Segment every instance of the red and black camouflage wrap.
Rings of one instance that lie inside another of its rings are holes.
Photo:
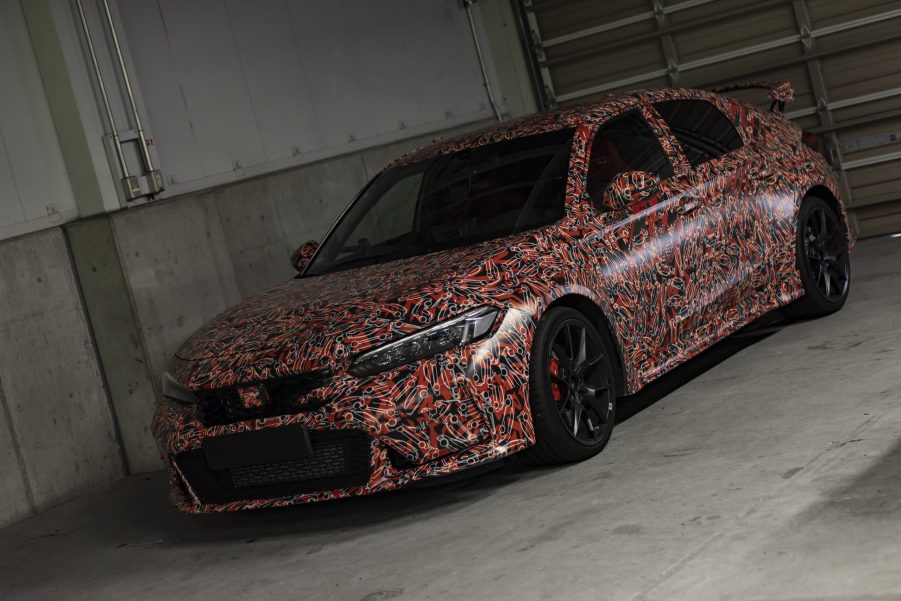
[[[187,340],[169,366],[173,377],[195,392],[251,384],[293,374],[329,371],[329,382],[300,399],[306,412],[205,427],[193,405],[161,400],[152,428],[171,475],[173,501],[186,512],[222,511],[286,505],[352,496],[393,489],[423,478],[455,472],[517,452],[535,441],[528,401],[529,354],[536,323],[552,304],[579,297],[593,303],[606,319],[622,357],[622,393],[632,393],[763,314],[796,299],[804,292],[795,265],[795,219],[801,199],[814,187],[839,198],[838,182],[824,159],[801,143],[800,131],[782,117],[703,90],[664,90],[632,93],[483,130],[409,153],[394,164],[406,164],[444,153],[563,128],[575,128],[566,195],[566,216],[552,226],[472,246],[320,276],[290,280],[221,314]],[[365,486],[222,504],[203,504],[173,461],[179,453],[198,448],[207,437],[302,423],[312,430],[357,430],[371,435],[371,474]],[[599,213],[584,197],[592,133],[606,120],[630,109],[642,110],[672,161],[675,175],[661,182],[658,192],[625,210]],[[354,356],[475,307],[494,306],[501,311],[490,337],[415,363],[368,377],[355,377],[347,371]],[[654,101],[702,97],[731,117],[745,144],[742,148],[692,170],[664,120],[652,108]],[[405,467],[397,468],[389,459],[389,452],[405,458]]]

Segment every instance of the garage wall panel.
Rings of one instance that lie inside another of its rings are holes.
[[[24,219],[24,214],[11,163],[2,127],[0,127],[0,226],[21,223]]]
[[[820,26],[829,26],[841,24],[853,19],[858,19],[878,14],[884,11],[898,8],[897,3],[889,0],[806,0],[812,19]]]
[[[761,51],[750,55],[724,59],[716,63],[692,68],[679,73],[677,85],[707,88],[716,85],[736,82],[734,73],[751,73],[750,79],[745,78],[739,81],[755,81],[774,78],[780,73],[785,73],[791,70],[803,77],[798,80],[798,93],[803,94],[811,94],[810,85],[806,82],[807,72],[803,65],[795,69],[782,68],[761,70],[761,66],[779,64],[801,60],[802,54],[797,48],[783,46]],[[759,102],[766,93],[759,92],[752,92],[748,97]]]
[[[413,71],[405,37],[404,16],[399,12],[396,4],[370,2],[350,10],[344,15],[348,33],[346,40],[353,48],[357,61],[359,84],[365,98],[372,99],[368,104],[372,115],[372,126],[375,134],[383,134],[405,128],[407,122],[421,123],[425,120],[418,95],[418,82]],[[382,90],[394,90],[391,96],[383,95]]]
[[[680,60],[684,62],[705,58],[714,55],[740,50],[747,47],[767,43],[796,34],[797,28],[790,5],[777,5],[737,19],[720,21],[703,26],[689,28],[674,36],[679,53]],[[717,2],[693,9],[675,13],[670,21],[675,25],[682,23],[690,24],[705,16],[728,9],[725,2]],[[741,3],[727,3],[739,5]]]
[[[860,55],[851,57],[842,64],[837,61],[824,61],[825,78],[830,90],[829,98],[833,101],[841,101],[865,95],[877,94],[889,90],[896,90],[894,96],[901,96],[901,72],[892,71],[892,60],[898,54],[889,54],[884,56],[874,55]],[[872,111],[872,105],[867,109]]]
[[[751,4],[744,0],[623,0],[610,3],[564,2],[557,0],[519,0],[524,26],[536,44],[532,45],[533,72],[539,75],[541,88],[549,90],[545,105],[570,104],[595,99],[605,92],[675,85],[706,88],[733,82],[786,79],[792,82],[797,98],[786,110],[799,125],[822,135],[833,152],[833,162],[850,192],[848,203],[862,237],[893,231],[901,214],[901,136],[890,134],[901,133],[901,0],[760,0]],[[737,94],[742,100],[765,102],[761,94]],[[822,73],[823,85],[819,85],[817,73]]]
[[[544,39],[549,40],[607,24],[612,21],[617,21],[636,17],[647,12],[649,7],[633,0],[607,0],[600,2],[593,0],[546,0],[533,3],[534,11],[539,18]]]
[[[416,92],[421,118],[425,123],[439,123],[449,117],[481,114],[486,117],[487,98],[484,89],[475,89],[481,83],[474,78],[472,67],[478,68],[471,37],[463,36],[465,15],[453,3],[443,2],[430,3],[417,0],[399,0],[394,4],[403,17],[398,19],[402,26],[401,33]],[[405,117],[407,127],[415,125],[415,121]],[[446,56],[459,58],[447,60]],[[388,94],[384,100],[391,102]]]
[[[266,158],[259,133],[254,108],[244,76],[228,10],[224,0],[193,0],[189,3],[178,0],[159,0],[172,53],[177,58],[175,76],[182,87],[204,173],[210,175],[232,170],[236,161],[241,165],[251,165],[264,162]]]
[[[205,176],[201,155],[183,87],[178,79],[172,76],[177,70],[178,60],[169,50],[169,38],[158,3],[141,0],[119,0],[119,11],[130,48],[158,49],[158,51],[132,52],[131,56],[136,70],[147,116],[148,126],[159,149],[165,149],[165,156],[160,157],[166,170],[165,175],[169,186],[176,182],[200,180]]]
[[[583,47],[589,53],[576,60],[563,62],[555,68],[555,87],[559,94],[565,94],[606,82],[627,78],[637,73],[641,73],[658,68],[663,60],[663,54],[657,41],[629,43],[629,39],[632,35],[652,31],[647,23],[622,28],[625,32],[615,36],[603,36],[604,46],[594,52],[587,38],[554,48],[548,54],[549,58],[561,56],[571,48]],[[616,47],[610,47],[611,43],[618,38],[622,39],[623,45]]]
[[[890,162],[856,169],[850,172],[850,180],[856,192],[855,201],[855,207],[864,207],[882,203],[897,196],[897,165]]]
[[[343,40],[350,41],[349,30],[345,18],[336,19],[329,11],[311,11],[298,7],[290,12],[298,38],[299,51],[309,76],[318,121],[322,130],[324,146],[334,146],[346,143],[353,138],[360,139],[374,135],[373,116],[367,100],[367,92],[362,86],[361,71],[351,44],[337,44],[332,41]]]
[[[118,0],[118,11],[143,102],[167,187],[162,197],[193,191],[385,143],[482,119],[491,114],[466,12],[457,0],[314,1],[242,0]],[[488,43],[482,44],[491,80],[496,85]]]
[[[238,0],[229,0],[228,9],[232,21],[242,25],[233,29],[243,74],[249,94],[266,159],[270,160],[289,157],[297,151],[305,152],[319,147],[322,143],[318,124],[315,119],[315,108],[303,64],[300,57],[288,3],[283,0],[259,0],[251,4]]]
[[[17,0],[0,0],[0,79],[2,86],[0,93],[0,239],[42,227],[57,220],[77,214],[75,200],[69,183],[65,166],[20,4]]]

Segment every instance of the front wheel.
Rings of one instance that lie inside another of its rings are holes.
[[[569,307],[557,307],[548,311],[539,322],[533,342],[530,363],[530,404],[536,438],[535,445],[525,450],[522,455],[529,461],[539,464],[553,464],[579,461],[592,457],[602,450],[610,438],[614,423],[616,397],[613,356],[611,345],[584,315]]]
[[[838,311],[846,301],[850,286],[850,261],[847,231],[835,210],[825,201],[816,197],[805,197],[800,206],[796,236],[796,259],[805,294],[802,298],[784,308],[783,312],[790,318],[808,318],[826,315]]]

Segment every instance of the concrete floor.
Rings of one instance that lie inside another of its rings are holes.
[[[624,419],[605,453],[585,463],[550,469],[529,469],[514,461],[491,473],[438,486],[321,505],[240,514],[197,517],[182,516],[166,504],[166,483],[160,474],[131,478],[0,531],[0,599],[329,599],[377,601],[391,599],[658,599],[877,600],[901,598],[901,238],[862,241],[855,250],[853,291],[847,307],[835,316],[731,339],[620,408]]]

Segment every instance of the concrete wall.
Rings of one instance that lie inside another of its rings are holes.
[[[117,432],[63,231],[59,228],[0,243],[0,424],[0,525],[9,523],[47,507],[71,494],[120,477],[125,473]]]
[[[149,368],[130,295],[126,285],[110,220],[104,216],[72,223],[66,226],[74,264],[93,331],[95,344],[121,434],[129,473],[142,472],[154,469],[159,465],[156,448],[150,432],[150,427],[155,399],[152,373]]]

